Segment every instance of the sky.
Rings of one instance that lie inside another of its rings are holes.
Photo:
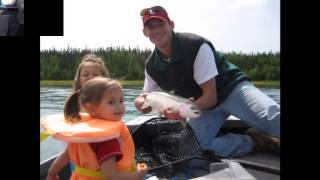
[[[174,32],[189,32],[197,34],[210,40],[216,49],[225,52],[235,51],[236,52],[251,53],[275,51],[280,52],[280,0],[85,0],[68,0],[64,2],[64,36],[40,36],[40,49],[66,49],[67,47],[84,49],[85,48],[92,48],[121,47],[128,48],[153,49],[154,45],[142,34],[142,21],[139,14],[142,9],[156,5],[160,5],[166,9],[170,18],[175,24]]]

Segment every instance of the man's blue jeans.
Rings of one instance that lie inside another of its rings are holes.
[[[215,151],[217,155],[225,157],[239,157],[247,154],[251,152],[253,147],[252,139],[248,135],[231,133],[220,136],[217,136],[220,129],[229,115],[233,115],[244,121],[248,125],[269,135],[280,138],[280,105],[273,100],[258,89],[251,83],[247,81],[243,81],[236,86],[223,103],[211,110],[204,110],[199,118],[189,119],[188,122],[192,128],[202,148],[207,149],[211,149]]]

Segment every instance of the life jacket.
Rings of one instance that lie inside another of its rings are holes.
[[[87,113],[81,113],[81,121],[74,123],[66,123],[62,114],[48,116],[40,122],[44,129],[56,139],[68,142],[68,153],[71,160],[75,166],[75,170],[70,179],[84,180],[87,179],[93,180],[102,178],[102,174],[100,170],[100,165],[95,154],[88,143],[105,141],[110,139],[117,138],[120,140],[120,146],[123,156],[116,164],[116,170],[122,172],[135,171],[134,160],[135,150],[133,141],[130,133],[126,125],[121,121],[113,121],[97,119],[92,119]]]

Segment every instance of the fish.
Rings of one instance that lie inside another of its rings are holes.
[[[164,92],[155,91],[155,92],[148,93],[144,102],[141,108],[143,109],[149,107],[150,105],[152,109],[151,113],[156,111],[160,113],[163,113],[165,109],[171,108],[171,112],[179,113],[180,116],[184,118],[196,118],[200,116],[201,114],[201,110],[194,104],[189,100],[183,97],[168,93]],[[186,124],[186,121],[183,122],[181,119],[181,123],[185,128]]]

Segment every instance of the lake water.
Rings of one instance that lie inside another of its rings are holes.
[[[70,93],[72,88],[60,87],[40,87],[40,112],[41,117],[52,114],[63,113],[63,109],[65,100]],[[126,122],[142,114],[136,110],[133,102],[135,98],[139,95],[141,91],[141,87],[132,87],[128,88],[124,88],[124,97],[126,109],[126,114],[123,120]],[[49,158],[62,151],[66,144],[62,142],[49,137],[45,141],[41,142],[40,147],[40,162],[41,162]],[[260,88],[263,92],[272,98],[280,104],[280,89],[266,88]],[[40,133],[42,130],[40,127]]]
[[[41,117],[45,117],[44,116],[63,112],[64,104],[66,99],[71,92],[71,88],[59,87],[41,87],[40,90],[40,113]],[[128,88],[123,88],[126,109],[126,114],[123,121],[127,121],[136,117],[136,116],[141,114],[136,109],[133,103],[134,99],[139,95],[141,91],[141,87],[132,87]]]

